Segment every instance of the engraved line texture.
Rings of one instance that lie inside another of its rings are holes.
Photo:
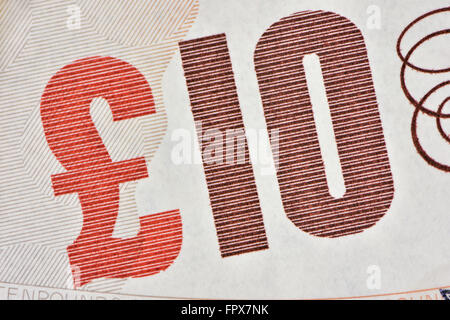
[[[284,208],[289,219],[299,228],[313,235],[324,237],[338,237],[360,232],[374,225],[387,212],[393,197],[393,182],[366,49],[361,32],[351,21],[335,13],[319,11],[303,11],[282,19],[270,26],[259,40],[254,55],[254,60],[268,131],[279,130],[279,168],[277,175]],[[327,182],[302,61],[304,55],[316,53],[319,57],[346,189],[344,196],[335,200],[329,193]],[[278,149],[272,148],[275,156]]]
[[[258,196],[252,167],[249,162],[241,163],[234,161],[217,163],[209,163],[205,156],[204,150],[202,150],[203,164],[221,253],[223,257],[260,250],[268,248],[267,240]],[[201,123],[203,132],[214,129],[224,133],[228,128],[245,132],[236,89],[233,72],[225,34],[220,34],[187,41],[182,41],[179,45],[193,114],[196,124]],[[238,141],[243,141],[245,148],[245,159],[249,159],[247,142],[244,134]],[[199,145],[202,145],[202,132],[198,132]]]
[[[48,81],[59,69],[78,59],[95,56],[107,56],[119,58],[133,65],[144,75],[152,90],[156,113],[120,121],[113,121],[107,99],[98,98],[91,101],[91,115],[102,138],[114,162],[143,157],[149,165],[166,131],[167,121],[162,84],[163,75],[178,46],[178,41],[183,38],[193,24],[198,12],[198,0],[151,1],[67,0],[1,0],[0,32],[9,33],[1,39],[15,38],[14,42],[2,42],[0,89],[0,128],[1,141],[0,174],[2,181],[0,187],[0,255],[15,252],[7,258],[12,269],[19,264],[31,244],[36,251],[50,249],[67,257],[67,248],[78,236],[82,227],[83,217],[77,193],[65,194],[55,197],[52,185],[51,175],[66,172],[65,168],[59,163],[50,149],[45,138],[40,115],[40,98]],[[139,231],[140,221],[135,199],[136,181],[121,183],[118,217],[113,237],[124,238],[136,236]],[[22,278],[30,285],[53,286],[60,287],[59,277],[41,276],[39,269],[20,268],[14,271],[0,268],[0,280],[20,283]],[[84,286],[84,290],[111,292],[121,292],[125,279],[95,279]],[[80,7],[80,29],[69,29],[66,22],[70,19],[69,6]],[[69,265],[68,259],[62,264],[53,264],[51,273],[65,274]],[[158,208],[159,213],[176,208]],[[68,281],[63,287],[71,288],[73,281]],[[141,29],[142,21],[152,23]]]

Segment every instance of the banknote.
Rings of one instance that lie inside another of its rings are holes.
[[[129,0],[0,0],[0,299],[204,298],[209,299],[450,299],[449,209],[450,155],[450,10],[447,0],[387,0]]]
[[[0,282],[0,299],[9,301],[32,300],[48,301],[52,300],[68,300],[89,301],[112,300],[155,300],[159,301],[164,300],[174,300],[183,301],[187,306],[191,305],[185,300],[193,300],[185,297],[168,297],[160,296],[156,297],[145,295],[146,296],[111,293],[105,293],[76,289],[56,288],[52,287],[34,286]],[[362,296],[329,298],[335,300],[362,300],[366,299],[379,300],[395,300],[418,301],[450,300],[450,288],[429,288],[431,289],[417,290],[403,292]],[[183,308],[187,308],[182,306],[176,313],[183,315]],[[200,306],[205,305],[200,302],[197,304]]]
[[[157,298],[146,296],[127,295],[114,293],[102,293],[77,289],[57,288],[52,287],[34,286],[0,282],[0,299],[3,300],[13,301],[28,300],[38,300],[43,301],[52,300],[70,300],[89,301],[112,300],[160,300],[165,297]]]

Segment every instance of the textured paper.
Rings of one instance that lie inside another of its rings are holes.
[[[150,177],[120,184],[120,208],[114,231],[115,238],[135,237],[139,229],[139,216],[179,209],[183,232],[181,250],[175,261],[165,271],[139,278],[96,279],[78,289],[85,291],[155,297],[292,299],[365,297],[435,288],[433,294],[450,284],[450,254],[447,246],[450,223],[448,190],[450,173],[429,164],[416,150],[411,133],[411,121],[414,109],[401,88],[400,74],[402,63],[396,52],[398,38],[407,25],[423,14],[447,6],[446,0],[365,1],[231,0],[139,1],[127,2],[79,0],[1,0],[0,5],[0,182],[0,282],[74,290],[74,280],[66,248],[80,235],[83,215],[76,193],[55,197],[50,176],[66,171],[56,159],[46,141],[40,114],[41,97],[48,82],[62,67],[78,59],[94,56],[110,56],[129,62],[144,75],[152,89],[156,113],[137,118],[114,122],[106,99],[95,99],[91,104],[91,116],[114,162],[144,156]],[[255,149],[250,148],[250,156],[269,249],[225,257],[221,255],[184,72],[178,42],[225,33],[244,124],[247,132],[268,133],[254,63],[254,52],[258,41],[267,28],[282,18],[306,10],[321,10],[334,12],[352,21],[362,33],[367,51],[395,191],[391,205],[383,217],[373,226],[361,232],[336,238],[317,237],[298,229],[287,217],[283,207],[268,138],[258,139]],[[450,166],[450,144],[437,133],[435,118],[419,113],[418,130],[424,147],[435,160]],[[448,68],[449,36],[445,34],[423,45],[412,58],[417,64],[430,68]],[[401,46],[404,54],[421,38],[436,31],[448,29],[450,10],[418,23],[406,34]],[[427,74],[407,69],[406,81],[418,100],[434,85],[449,80],[449,73]],[[175,163],[173,153],[179,143],[179,132],[188,132],[192,163]],[[429,105],[433,108],[449,93],[447,84]],[[449,119],[442,119],[442,127],[450,134]],[[421,297],[419,292],[401,297]],[[442,111],[450,112],[448,103]]]

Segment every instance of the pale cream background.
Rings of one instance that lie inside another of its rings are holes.
[[[411,139],[410,126],[413,109],[401,91],[399,77],[401,62],[395,52],[396,41],[403,28],[414,19],[425,12],[448,5],[447,1],[385,0],[306,1],[296,0],[201,0],[197,20],[184,39],[190,39],[226,32],[245,125],[247,129],[265,129],[265,122],[253,62],[253,52],[259,38],[271,24],[290,14],[308,9],[333,11],[350,19],[360,28],[365,38],[395,185],[395,194],[390,210],[375,226],[359,234],[336,239],[314,237],[296,228],[285,216],[275,175],[263,175],[261,164],[255,163],[254,171],[270,249],[223,259],[220,254],[202,165],[174,165],[171,160],[171,151],[175,144],[170,137],[175,129],[186,128],[195,140],[194,125],[179,53],[175,51],[162,80],[161,106],[167,115],[167,131],[148,166],[150,178],[138,182],[135,193],[139,215],[179,208],[182,214],[184,238],[181,253],[173,265],[166,271],[150,277],[133,279],[111,285],[120,293],[158,296],[204,298],[309,298],[358,296],[446,286],[450,285],[450,253],[448,249],[450,222],[448,193],[450,174],[431,167],[416,153]],[[58,200],[40,190],[39,183],[27,170],[27,160],[17,160],[27,153],[23,140],[24,130],[38,107],[39,97],[50,76],[71,60],[94,54],[113,55],[133,63],[146,77],[151,78],[151,65],[141,44],[138,52],[131,47],[121,46],[120,39],[101,33],[95,38],[95,25],[83,11],[82,28],[77,31],[65,30],[66,15],[62,2],[54,0],[54,10],[62,10],[60,17],[41,23],[37,38],[25,48],[25,53],[7,67],[0,84],[0,97],[2,117],[2,152],[0,164],[5,176],[0,196],[0,259],[3,246],[21,246],[22,239],[40,239],[48,235],[49,242],[22,246],[29,249],[42,245],[50,247],[48,257],[62,256],[65,247],[75,239],[81,226],[81,212],[77,203]],[[450,146],[434,135],[433,121],[424,120],[427,146],[439,159],[450,161]],[[368,290],[366,268],[376,264],[381,269],[381,289]],[[369,29],[366,24],[369,16],[366,11],[369,5],[378,5],[381,11],[381,30]],[[431,53],[437,66],[448,63],[449,46],[448,37]],[[411,85],[419,90],[432,81],[428,77],[411,73]],[[123,135],[123,144],[134,140],[138,146],[143,141],[138,130],[130,130]],[[113,160],[132,158],[137,151],[127,145],[134,153],[129,155],[116,145],[111,152]],[[68,262],[66,257],[60,257],[57,266],[48,261],[48,266],[63,275],[67,272]],[[438,23],[422,24],[426,34],[436,30],[436,25],[448,28],[448,19],[441,18]],[[55,235],[64,223],[71,223],[74,227],[56,244]],[[46,229],[47,234],[39,231],[44,217],[53,221]],[[64,41],[46,40],[52,32],[59,32]],[[107,118],[107,106],[99,102],[97,112]],[[104,133],[113,136],[120,135],[114,125]],[[30,77],[30,69],[39,67],[43,71]],[[25,217],[29,224],[13,230]],[[52,56],[52,50],[63,52],[65,56]],[[41,1],[32,0],[33,5],[39,8]],[[66,210],[69,203],[71,209],[58,214],[58,210]],[[55,212],[49,217],[47,207]],[[54,29],[43,29],[47,23]],[[91,37],[87,46],[86,34]]]

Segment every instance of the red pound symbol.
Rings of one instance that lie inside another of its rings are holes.
[[[156,112],[151,89],[143,75],[132,65],[116,58],[95,56],[78,60],[63,67],[49,80],[41,99],[41,116],[47,143],[58,161],[63,165],[67,172],[51,176],[55,196],[71,193],[78,193],[83,213],[83,223],[80,235],[67,249],[72,270],[77,270],[75,287],[80,287],[97,278],[113,278],[142,277],[155,274],[169,267],[176,258],[181,248],[182,237],[181,218],[179,209],[140,217],[140,230],[137,236],[127,239],[113,238],[112,235],[119,208],[119,184],[148,177],[145,158],[141,157],[123,161],[113,162],[90,116],[90,102],[98,96],[107,100],[111,108],[114,122],[151,114]]]

